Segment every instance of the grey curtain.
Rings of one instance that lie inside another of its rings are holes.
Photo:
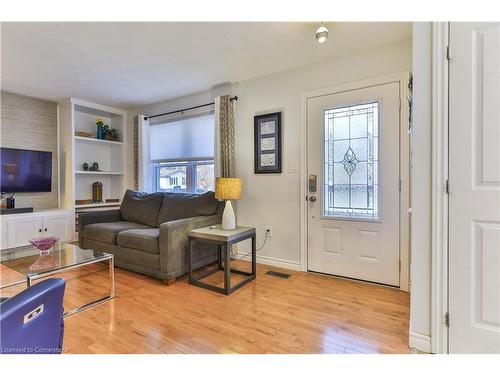
[[[235,177],[235,146],[234,113],[234,106],[230,99],[229,95],[220,96],[219,102],[218,115],[218,125],[219,141],[218,160],[219,164],[218,169],[220,177]]]
[[[216,162],[218,165],[216,168],[220,177],[236,177],[235,164],[235,135],[234,112],[234,105],[229,95],[220,96],[216,101],[216,113],[218,117],[216,123],[217,129],[215,133],[219,135],[218,144],[218,150],[216,150]],[[232,245],[231,252],[234,255],[238,254],[237,245]],[[232,201],[233,208],[237,219],[237,206],[236,201]]]

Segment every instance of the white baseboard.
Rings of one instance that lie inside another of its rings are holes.
[[[282,268],[300,271],[300,262],[297,262],[286,260],[270,257],[259,255],[257,255],[257,263],[269,265]],[[252,260],[250,255],[242,260],[249,262]],[[246,254],[238,252],[236,256],[240,257]]]
[[[429,353],[431,353],[431,340],[430,336],[429,336],[415,332],[410,331],[409,336],[409,346],[422,352]]]

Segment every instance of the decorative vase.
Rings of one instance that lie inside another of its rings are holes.
[[[40,251],[40,255],[35,261],[29,268],[30,271],[35,271],[44,269],[48,269],[52,268],[56,266],[56,262],[54,258],[50,254],[50,250],[55,244],[59,239],[58,237],[44,237],[40,238],[36,238],[28,241]]]
[[[96,182],[92,184],[92,199],[93,203],[103,203],[103,196],[102,192],[103,186],[101,182]]]
[[[84,171],[88,171],[89,169],[89,164],[85,162],[84,164],[83,162],[83,169]]]
[[[102,125],[95,125],[97,126],[96,133],[96,138],[98,139],[102,139],[100,140],[104,139],[104,129]]]
[[[99,171],[99,164],[96,162],[95,161],[92,165],[94,171]]]
[[[30,243],[34,246],[40,251],[40,255],[48,255],[50,252],[50,250],[55,244],[59,239],[58,237],[43,237],[39,238],[36,238],[29,241],[29,243]]]

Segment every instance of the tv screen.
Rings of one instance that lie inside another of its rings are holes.
[[[51,192],[52,165],[52,153],[43,151],[26,150],[9,148],[1,148],[1,159],[0,157],[1,171],[0,190],[2,193],[29,192]]]

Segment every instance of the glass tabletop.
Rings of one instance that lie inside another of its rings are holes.
[[[40,255],[40,251],[35,246],[16,249],[3,250],[2,253],[1,265],[9,268],[26,276],[30,277],[83,264],[88,264],[97,261],[112,258],[111,254],[96,251],[91,249],[85,250],[76,245],[58,242],[53,247],[48,255]]]

